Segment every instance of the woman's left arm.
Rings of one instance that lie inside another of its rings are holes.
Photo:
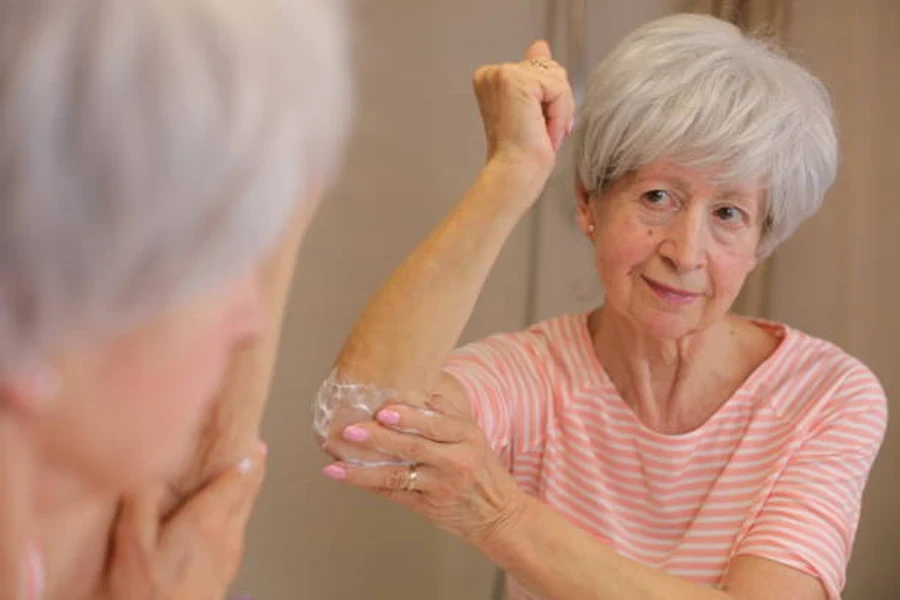
[[[546,600],[826,600],[826,593],[820,582],[814,577],[770,560],[749,556],[735,557],[729,566],[729,573],[720,589],[707,587],[627,559],[569,522],[553,509],[530,496],[521,517],[480,544],[478,549],[528,589]]]
[[[404,405],[386,407],[377,414],[377,422],[354,426],[356,443],[417,463],[415,491],[408,491],[409,475],[408,467],[358,468],[340,463],[326,468],[326,474],[360,487],[368,488],[410,508],[443,529],[464,538],[533,593],[545,600],[782,600],[822,600],[840,597],[816,575],[785,563],[780,556],[750,550],[732,559],[720,589],[703,586],[627,559],[565,519],[552,508],[525,494],[490,450],[481,431],[466,413],[434,396],[428,411]],[[866,442],[867,463],[859,468],[863,481],[877,452],[879,427],[872,427],[872,443]]]

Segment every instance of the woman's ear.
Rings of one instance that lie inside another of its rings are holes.
[[[580,178],[576,177],[575,182],[575,191],[577,206],[577,217],[579,229],[588,237],[592,237],[596,227],[594,222],[595,218],[591,210],[590,201],[590,194],[585,188]]]

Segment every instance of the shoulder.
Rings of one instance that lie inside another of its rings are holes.
[[[595,360],[589,352],[590,342],[586,327],[586,316],[582,314],[567,314],[541,322],[519,331],[498,333],[461,347],[452,354],[447,364],[447,369],[461,375],[460,369],[478,368],[492,370],[495,376],[520,382],[541,380],[550,387],[554,387],[563,379],[570,379],[590,368],[590,360]]]
[[[536,360],[543,362],[559,360],[563,356],[581,350],[586,329],[583,315],[569,314],[543,321],[519,331],[497,333],[461,347],[454,352],[454,356],[465,355],[492,355],[501,354],[529,362]]]
[[[782,343],[770,359],[765,379],[760,384],[760,391],[767,399],[774,410],[786,419],[811,427],[824,421],[850,417],[854,415],[867,417],[878,423],[886,423],[887,401],[885,392],[877,376],[860,360],[833,343],[782,324],[774,323],[761,323],[765,326],[780,330],[783,336]]]

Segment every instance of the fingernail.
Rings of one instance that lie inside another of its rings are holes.
[[[264,458],[268,456],[269,450],[268,446],[265,442],[261,441],[259,441],[259,449],[258,447],[259,452]]]
[[[400,421],[400,414],[394,410],[389,409],[380,411],[377,415],[377,419],[381,422],[387,425],[397,425]]]
[[[254,464],[252,458],[248,457],[242,458],[237,465],[237,470],[241,475],[245,475],[249,473],[252,469]]]
[[[29,584],[28,589],[28,598],[35,600],[43,596],[45,584],[45,573],[43,555],[39,548],[35,545],[31,545],[27,552],[27,563]]]
[[[343,431],[343,435],[346,440],[354,442],[363,442],[369,439],[370,435],[369,431],[365,428],[354,425],[348,427]]]
[[[339,465],[333,464],[327,466],[322,469],[322,472],[325,476],[335,480],[342,480],[346,479],[348,475],[348,471],[343,467]]]

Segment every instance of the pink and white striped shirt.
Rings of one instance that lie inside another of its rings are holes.
[[[819,578],[832,600],[839,599],[859,517],[862,491],[886,430],[886,396],[877,378],[864,365],[834,345],[779,324],[756,322],[781,338],[778,348],[710,419],[694,431],[681,435],[663,435],[642,425],[614,387],[594,351],[585,315],[569,315],[546,321],[521,332],[496,335],[456,351],[444,369],[460,381],[470,397],[476,418],[497,454],[505,461],[519,485],[623,556],[711,587],[719,583],[732,556],[753,555],[776,561]],[[508,598],[519,600],[535,598],[511,580]]]

